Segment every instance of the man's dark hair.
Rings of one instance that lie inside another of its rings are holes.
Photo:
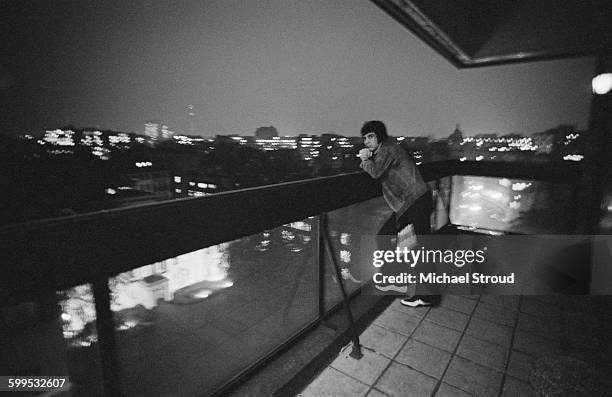
[[[374,133],[377,137],[379,142],[381,143],[385,141],[389,138],[385,124],[381,121],[377,120],[373,120],[365,123],[361,130],[361,135],[364,136],[369,133]]]

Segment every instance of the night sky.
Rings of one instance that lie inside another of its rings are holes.
[[[145,121],[158,118],[178,133],[190,133],[186,105],[194,104],[196,132],[202,135],[233,134],[252,135],[257,127],[274,125],[282,135],[333,133],[356,136],[365,119],[380,119],[386,122],[392,135],[413,135],[448,136],[459,122],[465,134],[492,133],[535,133],[567,122],[587,129],[594,59],[586,58],[459,70],[368,0],[321,1],[307,0],[176,1],[144,0],[26,2],[9,0],[0,5],[2,44],[0,55],[0,134],[28,133],[39,135],[45,128],[71,125],[143,133]]]

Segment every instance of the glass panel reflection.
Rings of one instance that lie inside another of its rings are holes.
[[[3,305],[0,309],[0,374],[7,376],[69,376],[69,391],[64,391],[62,395],[79,396],[102,396],[102,387],[99,351],[97,347],[96,314],[90,285],[82,285],[63,291],[46,293],[42,292],[34,299],[16,304]],[[24,395],[42,395],[49,392],[24,392]]]
[[[372,266],[372,252],[377,249],[375,236],[384,223],[392,213],[388,206],[382,197],[373,199],[336,210],[328,213],[328,231],[333,251],[340,267],[343,281],[349,295],[370,280]],[[342,301],[342,297],[338,281],[327,251],[324,258],[325,264],[324,284],[325,288],[325,306],[327,310]]]
[[[112,280],[112,309],[115,315],[117,343],[124,391],[127,396],[201,396],[211,392],[278,346],[317,317],[317,263],[315,219],[309,218],[234,241],[206,248],[120,274]]]
[[[70,393],[75,396],[103,396],[102,375],[96,323],[97,318],[92,284],[83,284],[69,289],[57,292],[58,305],[61,311],[59,315],[63,337],[67,346],[68,361],[70,380],[73,385]]]
[[[453,176],[451,207],[450,219],[453,224],[496,231],[512,232],[530,234],[538,234],[571,232],[574,220],[573,196],[575,187],[568,183],[550,183],[516,179],[470,176]]]
[[[451,186],[452,177],[445,177],[440,179],[427,182],[432,192],[432,197],[434,205],[434,210],[431,219],[432,232],[437,231],[449,223],[449,219]]]

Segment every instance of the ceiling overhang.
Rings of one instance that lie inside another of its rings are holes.
[[[459,68],[483,66],[550,59],[610,54],[612,48],[612,1],[608,0],[395,0],[371,0],[379,7]]]

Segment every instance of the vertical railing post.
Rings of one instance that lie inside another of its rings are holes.
[[[353,342],[352,350],[350,356],[359,360],[363,355],[360,344],[351,309],[349,303],[341,272],[338,265],[335,255],[333,251],[327,225],[327,214],[323,213],[320,217],[321,233],[323,236],[323,242],[328,251],[338,282],[342,295],[344,307],[349,321],[349,325],[351,330]]]
[[[323,218],[325,216],[324,212],[317,217],[317,244],[318,266],[318,306],[319,318],[322,319],[325,315],[325,287],[326,285],[324,277],[325,275],[325,243],[323,234],[324,230],[322,226]]]
[[[103,278],[97,277],[93,283],[93,287],[96,311],[96,321],[98,336],[99,349],[101,361],[104,395],[110,397],[122,397],[119,376],[114,324],[111,309],[111,299],[108,278],[104,277]]]

